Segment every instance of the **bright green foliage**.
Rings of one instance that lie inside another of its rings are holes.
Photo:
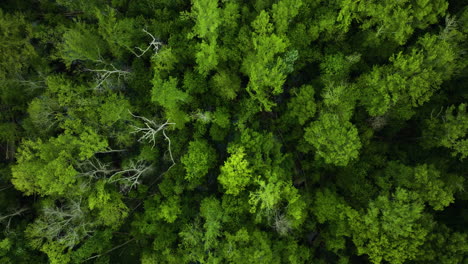
[[[396,187],[402,187],[408,190],[415,191],[420,200],[427,203],[436,210],[442,210],[454,201],[454,194],[457,190],[458,186],[462,186],[463,180],[461,177],[453,179],[447,185],[443,180],[439,171],[434,166],[422,165],[412,168],[394,162],[390,162],[385,170],[383,175],[379,173],[377,177],[377,183],[385,190],[391,190]]]
[[[281,38],[273,33],[274,28],[272,23],[270,23],[270,15],[263,10],[253,22],[252,26],[254,30],[252,38],[253,46],[255,53],[248,55],[243,64],[244,71],[249,77],[249,83],[246,88],[250,95],[260,103],[263,109],[270,111],[275,104],[269,100],[270,96],[280,94],[283,90],[282,86],[285,80],[285,75],[286,63],[282,58],[277,55],[286,51],[287,43]]]
[[[453,156],[460,156],[461,159],[468,157],[468,140],[466,137],[468,130],[468,115],[466,109],[466,104],[461,104],[457,107],[453,106],[448,107],[444,115],[426,120],[427,128],[424,132],[424,146],[429,147],[445,147],[451,149]]]
[[[104,58],[102,57],[107,51],[107,47],[103,39],[97,33],[95,29],[91,28],[85,24],[81,22],[77,22],[75,28],[69,29],[65,32],[63,37],[64,41],[60,48],[60,54],[68,66],[70,66],[72,62],[78,60],[95,62],[99,62]]]
[[[466,169],[468,120],[466,115],[468,68],[466,49],[468,29],[468,6],[465,0],[146,0],[132,1],[54,0],[4,0],[0,8],[0,250],[0,263],[147,263],[259,263],[274,264],[327,263],[466,264],[468,253],[468,223]]]
[[[45,243],[41,250],[45,253],[46,253],[49,259],[51,264],[54,264],[69,263],[71,259],[69,255],[63,252],[67,248],[59,244],[51,243]]]
[[[188,119],[187,115],[180,110],[180,108],[184,102],[188,101],[189,95],[185,93],[177,88],[178,80],[175,78],[170,77],[167,81],[155,77],[153,80],[153,84],[152,95],[151,100],[157,103],[165,108],[166,112],[166,118],[175,123],[179,127],[183,126],[183,125]]]
[[[380,196],[374,201],[370,203],[366,214],[360,216],[356,219],[350,219],[350,227],[353,232],[353,241],[357,248],[358,254],[367,254],[373,263],[382,263],[382,261],[387,261],[391,263],[401,264],[408,260],[415,259],[419,252],[419,249],[424,242],[431,229],[432,224],[423,213],[424,205],[416,200],[418,199],[410,192],[403,189],[397,188],[391,198],[384,196]]]
[[[135,52],[139,51],[133,51],[135,44],[134,40],[137,34],[141,32],[142,34],[141,28],[137,28],[137,22],[133,19],[128,18],[120,19],[117,18],[117,11],[113,8],[109,8],[105,10],[96,10],[96,16],[98,20],[98,32],[107,43],[110,51],[116,56],[118,57],[122,56],[123,50],[129,50]]]
[[[107,226],[114,227],[119,225],[123,219],[125,219],[128,214],[128,210],[127,206],[123,203],[121,194],[115,191],[110,191],[106,190],[106,182],[101,180],[95,184],[95,192],[90,195],[88,199],[88,206],[90,210],[94,210],[99,211],[99,219],[102,219],[102,224]]]
[[[207,174],[209,169],[213,166],[216,159],[216,152],[206,141],[202,140],[197,140],[190,142],[187,153],[181,158],[181,161],[184,165],[187,172],[185,177],[188,181],[193,182],[199,181]]]
[[[192,15],[195,17],[196,23],[193,29],[195,35],[202,39],[202,42],[198,44],[198,51],[195,56],[198,66],[198,71],[202,74],[206,75],[211,70],[215,68],[218,63],[217,46],[218,28],[220,24],[220,10],[218,7],[218,1],[206,0],[194,0],[192,8]]]
[[[454,40],[444,40],[435,35],[426,35],[417,41],[421,48],[413,49],[407,54],[400,53],[390,58],[391,65],[375,67],[370,73],[366,74],[361,77],[360,84],[364,89],[362,93],[365,99],[362,102],[371,116],[384,115],[391,108],[395,106],[404,105],[408,108],[419,106],[428,101],[444,80],[448,79],[457,69],[460,66],[455,62],[458,56],[458,49]],[[399,113],[407,120],[412,114]]]
[[[201,202],[200,211],[201,216],[205,219],[204,229],[206,230],[203,240],[204,240],[204,249],[207,250],[211,248],[216,248],[218,243],[217,239],[221,234],[221,222],[223,215],[221,206],[219,201],[216,198],[210,197],[206,198]]]
[[[303,125],[309,120],[315,116],[316,106],[314,96],[314,92],[315,94],[314,88],[310,85],[306,85],[296,89],[292,90],[291,94],[295,95],[293,96],[288,104],[289,115],[297,119],[300,125]]]
[[[344,84],[336,85],[330,84],[324,89],[322,94],[324,106],[331,112],[335,114],[342,120],[350,120],[354,112],[356,98],[355,97],[355,92],[356,86],[348,85]]]
[[[156,102],[162,106],[168,109],[175,109],[179,107],[179,102],[184,102],[188,99],[188,95],[181,91],[177,88],[178,80],[175,78],[170,78],[169,80],[165,81],[158,79],[153,79],[152,100],[154,102]]]
[[[209,44],[202,42],[199,46],[200,51],[196,54],[196,58],[197,60],[199,65],[198,70],[199,72],[206,75],[210,70],[215,68],[218,62],[218,60],[216,52],[216,42],[213,42]]]
[[[236,97],[238,91],[240,90],[241,82],[240,78],[236,75],[229,72],[224,71],[220,71],[214,75],[212,79],[214,92],[218,95],[224,98],[232,100]]]
[[[246,154],[244,148],[240,146],[233,146],[228,149],[230,155],[221,168],[221,173],[218,177],[219,182],[226,190],[226,194],[238,195],[252,181],[252,171],[249,167],[249,162],[245,158]]]
[[[272,215],[273,211],[277,206],[281,199],[281,192],[284,187],[281,181],[276,183],[272,182],[270,183],[266,183],[263,181],[258,181],[259,190],[250,194],[250,198],[249,202],[252,206],[251,211],[253,213],[255,212],[258,204],[260,204],[259,209],[266,212],[267,215]]]
[[[181,213],[180,204],[180,200],[179,198],[175,196],[171,196],[166,200],[162,202],[161,203],[159,207],[158,214],[158,218],[162,219],[168,223],[173,223]]]
[[[326,113],[322,115],[319,120],[311,123],[309,127],[306,128],[304,136],[307,142],[315,147],[317,155],[325,160],[326,163],[333,164],[339,166],[345,166],[352,160],[358,157],[361,146],[357,130],[350,121],[341,122],[338,116]]]
[[[370,37],[378,39],[387,39],[392,40],[400,44],[404,44],[409,37],[413,33],[415,29],[423,29],[436,22],[440,16],[444,15],[449,4],[443,0],[430,1],[426,0],[417,0],[387,1],[383,2],[379,1],[357,1],[345,0],[340,2],[342,8],[338,16],[338,20],[342,22],[344,27],[348,27],[354,19],[362,22],[359,27],[364,31],[368,30],[373,33]]]
[[[275,28],[278,35],[285,34],[287,31],[289,25],[296,16],[297,16],[301,9],[302,4],[303,4],[301,0],[282,0],[277,3],[273,4],[272,9],[272,17],[275,24]]]
[[[225,256],[229,263],[238,263],[242,264],[253,263],[259,263],[263,264],[272,263],[281,263],[278,255],[274,254],[271,247],[270,240],[266,233],[259,231],[249,232],[245,229],[241,229],[234,234],[226,234],[226,240],[225,249],[227,252]],[[232,251],[227,249],[232,248]]]
[[[259,189],[255,192],[251,192],[249,202],[251,205],[250,213],[258,213],[259,216],[275,217],[274,222],[274,227],[281,235],[285,235],[291,227],[296,227],[305,220],[304,210],[305,208],[305,204],[298,192],[290,183],[280,181],[274,182],[275,177],[270,176],[270,182],[267,183],[261,180],[258,180]],[[285,211],[282,205],[286,208]],[[285,212],[279,212],[284,210]]]
[[[76,184],[78,173],[73,166],[78,162],[87,159],[93,156],[95,152],[103,150],[107,147],[107,142],[101,137],[91,130],[88,130],[79,135],[64,134],[45,142],[41,140],[35,141],[24,141],[22,147],[18,152],[18,164],[13,169],[13,182],[16,188],[28,195],[36,194],[45,195],[63,195],[71,189],[76,188]]]

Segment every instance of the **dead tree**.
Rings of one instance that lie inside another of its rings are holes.
[[[128,167],[122,170],[117,171],[110,176],[108,180],[109,183],[114,183],[118,182],[124,184],[122,185],[130,190],[140,184],[140,177],[144,174],[151,169],[151,165],[146,164],[146,162],[142,161],[133,162],[133,160]]]
[[[139,54],[135,53],[137,52],[133,52],[135,56],[140,57],[142,56],[148,51],[152,48],[155,53],[157,53],[159,49],[163,44],[162,42],[157,41],[157,39],[150,33],[146,30],[144,28],[143,31],[153,39],[151,41],[145,49],[143,49],[139,47],[134,47],[141,53]]]
[[[130,71],[122,70],[117,69],[113,64],[108,64],[107,67],[101,68],[103,69],[87,69],[84,71],[92,72],[96,73],[96,77],[97,83],[95,87],[94,86],[94,90],[102,90],[102,87],[105,82],[112,76],[117,76],[117,80],[120,81],[121,78],[125,78],[126,76],[130,74]],[[110,69],[106,68],[109,67]]]
[[[110,175],[117,172],[119,170],[110,168],[110,163],[104,163],[102,162],[98,159],[94,157],[91,159],[89,159],[82,162],[78,164],[79,170],[82,171],[78,176],[81,177],[86,177],[92,179],[99,179],[106,178]]]
[[[165,132],[166,128],[171,125],[175,125],[175,123],[172,123],[167,120],[164,124],[157,124],[156,122],[145,117],[138,116],[131,113],[130,114],[134,117],[142,120],[145,126],[141,127],[133,126],[135,130],[131,133],[142,133],[142,136],[137,140],[140,142],[147,141],[152,144],[153,149],[156,143],[156,138],[157,134],[161,132],[165,139],[168,143],[168,151],[173,165],[176,165],[172,154],[171,147],[171,141]]]

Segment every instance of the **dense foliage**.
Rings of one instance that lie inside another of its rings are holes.
[[[4,0],[0,5],[0,209],[0,263],[146,263],[389,263],[468,264],[468,3],[464,0],[191,0],[106,0]]]

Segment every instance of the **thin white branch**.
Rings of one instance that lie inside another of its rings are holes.
[[[94,153],[97,154],[105,154],[114,153],[125,152],[128,150],[124,149],[118,149],[116,150],[108,148],[109,149],[107,149],[103,151],[99,151]]]
[[[112,174],[108,180],[109,184],[110,183],[120,182],[129,183],[129,189],[131,189],[136,186],[140,183],[140,177],[151,168],[151,166],[146,164],[142,161],[138,161],[135,163],[136,162],[131,162],[130,167],[126,169],[118,171]],[[116,177],[116,176],[120,176],[121,177]]]
[[[116,68],[112,63],[108,65],[112,68],[110,69],[105,69],[107,68],[101,69],[85,69],[85,71],[87,71],[96,73],[96,75],[97,83],[93,90],[100,90],[102,86],[107,80],[110,76],[116,75],[117,76],[117,80],[120,81],[120,79],[126,77],[129,73],[130,75],[130,71],[120,70]]]
[[[168,168],[167,172],[168,171],[175,165],[176,165],[176,164],[173,157],[171,149],[171,142],[170,138],[166,135],[164,129],[163,132],[162,132],[165,138],[168,142],[168,152],[169,152],[172,163],[172,165]]]
[[[129,111],[132,116],[139,119],[143,121],[145,127],[141,127],[133,126],[134,130],[132,133],[136,134],[137,133],[142,133],[142,136],[137,140],[140,142],[147,141],[150,143],[152,143],[152,147],[154,147],[156,143],[156,135],[160,132],[164,132],[165,128],[170,125],[175,125],[175,123],[170,123],[172,122],[167,121],[163,124],[159,125],[154,121],[153,120],[149,120],[148,118],[135,115]],[[168,137],[163,133],[167,141]],[[169,142],[170,144],[170,139]]]
[[[143,31],[153,39],[151,41],[145,49],[143,49],[139,47],[135,47],[135,49],[139,50],[140,54],[137,54],[136,52],[132,52],[138,57],[140,57],[142,56],[148,51],[152,48],[155,53],[157,53],[159,49],[163,44],[162,42],[157,41],[157,39],[150,33],[146,30],[144,28]]]
[[[29,210],[30,209],[24,208],[22,208],[10,214],[6,215],[0,215],[0,222],[4,221],[4,220],[8,219],[9,222],[13,217],[21,215],[22,213]],[[9,224],[8,225],[9,227]]]
[[[98,179],[103,178],[119,170],[115,169],[110,169],[110,164],[106,163],[102,163],[101,161],[96,158],[91,159],[93,160],[85,160],[85,161],[78,164],[79,167],[82,172],[77,176],[84,177],[88,177],[91,179]]]
[[[135,240],[137,238],[133,238],[129,240],[117,246],[116,246],[113,248],[101,254],[96,255],[88,258],[81,262],[86,262],[95,258],[98,258],[111,252],[119,248],[124,246],[129,243]]]

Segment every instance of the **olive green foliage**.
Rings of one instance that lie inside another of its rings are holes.
[[[337,115],[327,113],[321,116],[318,120],[311,123],[309,127],[306,128],[304,136],[306,140],[316,148],[316,154],[324,159],[326,163],[330,163],[339,166],[345,166],[353,159],[357,158],[361,147],[357,129],[348,121],[341,122]]]
[[[250,263],[281,264],[317,263],[468,264],[467,154],[468,6],[465,0],[191,0],[106,0],[8,0],[0,2],[0,231],[0,263],[102,263]]]
[[[245,158],[246,155],[243,147],[238,147],[234,146],[227,150],[230,154],[230,155],[221,168],[221,172],[219,176],[218,175],[218,180],[222,186],[226,189],[226,194],[238,195],[251,181],[252,176],[252,171],[249,167],[249,162]]]
[[[213,166],[216,161],[216,151],[205,141],[198,140],[192,141],[189,145],[187,154],[182,157],[181,161],[184,165],[187,172],[186,179],[190,181],[195,180],[199,180],[206,176],[209,169]]]

